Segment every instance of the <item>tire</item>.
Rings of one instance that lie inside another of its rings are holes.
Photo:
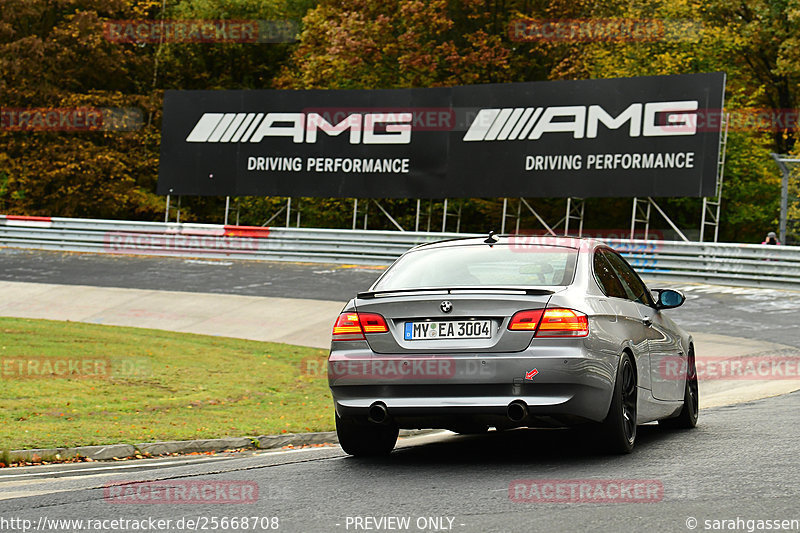
[[[659,426],[669,429],[691,429],[696,427],[699,414],[699,401],[698,384],[695,361],[694,348],[692,347],[689,352],[689,360],[687,366],[687,373],[685,382],[684,401],[682,409],[677,417],[659,420]]]
[[[636,420],[637,412],[637,382],[635,370],[632,360],[627,353],[623,353],[620,360],[615,381],[612,399],[608,414],[602,425],[601,431],[605,442],[607,451],[611,453],[630,453],[634,446],[637,430]]]
[[[341,446],[346,453],[357,457],[380,456],[387,456],[395,446],[399,432],[398,427],[393,423],[378,424],[342,418],[337,414],[335,418],[338,439]]]

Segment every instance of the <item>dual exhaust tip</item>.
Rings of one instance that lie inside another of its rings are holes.
[[[513,422],[520,422],[527,418],[528,414],[528,406],[523,400],[515,400],[508,405],[507,410],[507,417]],[[382,402],[375,402],[369,407],[368,414],[368,420],[373,423],[382,424],[388,420],[389,416],[386,405]]]

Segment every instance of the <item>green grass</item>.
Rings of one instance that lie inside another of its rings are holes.
[[[334,427],[332,403],[324,372],[309,376],[305,360],[325,361],[325,350],[280,344],[153,330],[42,320],[0,318],[0,450],[209,438],[330,430]],[[82,376],[64,370],[63,364],[87,365]]]

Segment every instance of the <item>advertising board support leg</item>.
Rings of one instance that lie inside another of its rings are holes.
[[[429,202],[428,216],[427,219],[427,232],[431,232],[432,211],[433,204],[433,200],[432,198]]]
[[[649,231],[651,207],[655,209],[684,242],[690,242],[686,236],[669,217],[666,213],[655,201],[651,196],[644,199],[634,198],[631,225],[631,238],[633,240],[637,221],[645,224],[645,239],[649,239]],[[641,203],[646,203],[646,210],[638,206]],[[640,219],[637,217],[638,213],[644,217]]]
[[[238,196],[236,199],[236,226],[239,226],[240,216],[240,202]]]
[[[570,219],[577,220],[578,228],[578,238],[582,237],[582,232],[585,208],[585,202],[584,198],[572,197],[567,198],[566,210],[564,236],[569,236]]]
[[[286,214],[286,220],[285,227],[290,227],[291,217],[291,197],[287,197]]]
[[[728,132],[728,122],[729,114],[723,114],[721,118],[723,131],[720,140],[719,159],[717,162],[717,170],[715,194],[714,198],[703,197],[699,242],[704,242],[706,225],[714,227],[714,235],[713,242],[718,242],[718,237],[720,222],[720,214],[724,173],[724,169],[726,154],[726,148]]]
[[[170,195],[169,193],[166,197],[165,216],[164,222],[167,223],[169,222],[169,218],[170,200]],[[170,191],[172,190],[171,188]]]
[[[666,221],[670,226],[679,236],[684,242],[690,242],[688,238],[685,235],[652,198],[648,198],[650,203],[656,210]]]
[[[415,227],[415,232],[419,231],[420,212],[421,204],[421,199],[417,199],[416,202],[416,206]]]
[[[274,220],[278,217],[286,210],[286,206],[283,206],[266,221],[260,226],[264,227],[267,226]]]
[[[508,214],[508,199],[504,197],[503,208],[503,217],[501,225],[501,234],[505,234],[505,230],[507,218],[511,218],[516,219],[515,228],[515,233],[519,233],[521,217],[522,204],[524,200],[520,197],[517,206],[516,214]],[[459,213],[459,219],[460,217],[460,211]]]
[[[555,232],[545,221],[533,208],[524,198],[520,198],[520,207],[523,205],[533,214],[541,225],[545,228],[549,235],[556,236]]]
[[[651,208],[651,204],[649,199],[641,200],[634,196],[633,201],[631,224],[630,239],[634,239],[637,222],[645,224],[644,240],[648,239],[649,233],[649,227]],[[646,203],[646,209],[641,207],[640,203]],[[641,215],[644,218],[636,218]]]
[[[181,196],[178,196],[177,213],[176,223],[180,223],[181,207]]]
[[[460,233],[461,218],[463,206],[463,200],[459,200],[454,214],[449,212],[449,201],[445,197],[443,205],[442,228],[442,233],[446,232],[447,217],[452,216],[456,216],[456,233]]]
[[[230,197],[226,196],[225,208],[224,217],[224,225],[228,225],[228,219],[230,203]]]
[[[505,234],[506,219],[507,215],[508,198],[503,198],[503,207],[502,214],[501,229],[500,233]]]
[[[358,229],[357,228],[359,209],[359,202],[357,198],[354,198],[353,203],[352,228],[354,230]],[[364,206],[364,216],[363,229],[366,230],[367,229],[368,219],[369,199],[365,199]],[[379,208],[383,209],[379,204]]]
[[[404,232],[404,229],[390,214],[377,200],[372,200],[379,209],[399,231]]]

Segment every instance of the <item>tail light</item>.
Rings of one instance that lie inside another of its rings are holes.
[[[517,312],[512,318],[508,326],[508,330],[536,331],[540,320],[545,309],[536,309],[534,310],[529,310]]]
[[[388,332],[388,327],[384,318],[380,314],[370,313],[345,312],[340,314],[335,323],[333,329],[333,340],[346,341],[361,340],[365,340],[364,333],[381,333]]]
[[[578,337],[587,336],[589,332],[587,315],[570,309],[556,308],[546,310],[543,316],[538,330],[536,335],[539,337]]]
[[[588,335],[588,317],[583,313],[569,309],[561,308],[530,310],[517,312],[512,318],[508,326],[508,330],[525,331],[533,331],[537,337],[580,337]]]

